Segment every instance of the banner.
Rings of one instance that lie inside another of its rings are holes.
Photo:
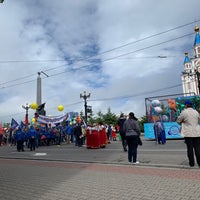
[[[69,116],[68,112],[67,114],[65,114],[57,116],[47,116],[39,115],[37,121],[37,122],[45,124],[50,124],[54,123],[52,124],[57,124],[62,122],[68,120]]]

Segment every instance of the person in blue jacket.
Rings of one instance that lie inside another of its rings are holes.
[[[23,151],[24,151],[24,144],[23,146],[24,140],[24,134],[20,127],[17,127],[16,130],[15,135],[15,139],[17,143],[17,150],[18,152]]]
[[[30,151],[32,151],[33,150],[34,152],[36,143],[37,134],[33,126],[30,126],[30,128],[28,132],[28,136],[30,145]]]

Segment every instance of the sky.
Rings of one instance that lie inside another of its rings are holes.
[[[200,1],[196,0],[185,1],[179,0],[170,1],[144,0],[61,0],[5,0],[0,6],[0,76],[0,122],[10,122],[12,118],[20,121],[24,119],[25,110],[21,106],[36,102],[36,93],[38,72],[45,72],[41,74],[42,80],[42,101],[45,105],[46,114],[54,117],[63,113],[84,111],[84,99],[80,98],[80,94],[90,94],[86,104],[91,107],[95,116],[100,110],[104,115],[109,109],[118,116],[122,112],[126,114],[133,111],[138,118],[145,116],[145,98],[164,96],[183,93],[181,81],[181,74],[184,68],[184,53],[187,51],[191,57],[194,55],[193,50],[195,35],[194,29],[195,25],[200,26]],[[33,118],[34,110],[29,109],[29,118]],[[58,111],[58,105],[64,105],[64,111]]]

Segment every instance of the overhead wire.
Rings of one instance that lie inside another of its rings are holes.
[[[141,51],[154,47],[170,42],[186,37],[187,37],[193,34],[194,33],[188,33],[190,34],[186,34],[169,40],[166,40],[166,41],[155,44],[145,47],[129,52],[122,54],[109,58],[102,60],[101,63],[116,59],[121,57],[125,56]],[[71,69],[67,70],[57,73],[50,75],[47,76],[49,77],[42,77],[44,78],[42,79],[47,78],[60,75],[61,74],[66,73],[70,71],[81,70],[79,69],[87,68],[92,66],[92,64],[88,64],[90,65],[81,66],[74,69]],[[11,87],[14,87],[15,86],[24,84],[35,81],[35,79],[33,80],[31,80],[16,84],[10,85],[5,87],[1,87],[0,89]],[[48,70],[42,70],[45,72],[50,71]],[[56,68],[56,67],[49,69],[52,70]],[[0,85],[4,85],[2,84],[4,83],[0,84]]]
[[[90,58],[96,57],[100,55],[104,55],[103,54],[111,52],[133,44],[149,39],[166,33],[182,28],[198,22],[200,21],[200,19],[196,19],[198,20],[195,20],[191,22],[181,25],[178,26],[161,32],[145,37],[144,38],[129,42],[125,44],[121,45],[117,47],[112,48],[108,50],[101,52],[96,55],[93,55],[86,57],[74,60],[71,60],[72,62],[77,61],[82,61],[86,60]],[[26,61],[20,60],[22,61],[17,60],[15,61],[0,61],[0,63],[19,62],[49,62],[66,61],[64,60],[32,60]]]
[[[73,61],[73,62],[75,61],[77,62],[90,59],[91,58],[99,56],[104,54],[130,45],[133,44],[149,39],[157,36],[163,34],[167,33],[174,30],[179,29],[192,24],[200,21],[200,19],[198,20],[194,20],[196,21],[191,22],[178,26],[174,28],[169,29],[165,31],[159,32],[159,33],[148,36],[141,39],[136,40],[114,48],[108,50],[95,55],[90,56],[83,58],[78,59]],[[13,80],[2,83],[0,83],[0,85],[6,84],[12,82],[23,79],[33,76],[35,74],[31,74],[31,75],[26,76]],[[66,64],[57,66],[43,71],[47,72],[68,65],[67,62]],[[0,61],[0,63],[11,62],[35,62],[35,60],[33,61]],[[128,52],[130,53],[120,55],[117,57],[115,58],[117,58],[134,53],[132,52]],[[38,61],[41,62],[42,62],[42,60]],[[109,59],[112,60],[113,58]],[[159,43],[162,44],[164,43]],[[152,47],[154,46],[153,44]],[[136,52],[138,51],[133,51]],[[57,60],[52,60],[55,61]],[[141,50],[143,50],[142,48]],[[45,61],[44,59],[43,61]],[[25,81],[24,83],[26,83]],[[4,86],[3,88],[5,88]]]

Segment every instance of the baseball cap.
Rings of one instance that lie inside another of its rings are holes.
[[[185,103],[185,105],[190,105],[191,107],[192,103],[190,100],[186,100]]]

